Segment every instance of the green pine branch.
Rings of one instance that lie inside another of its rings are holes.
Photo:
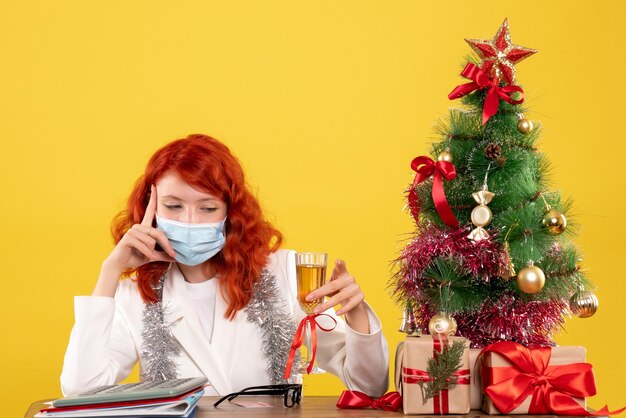
[[[465,340],[456,340],[451,345],[443,344],[443,352],[428,360],[427,372],[430,378],[428,382],[418,381],[422,395],[423,404],[438,394],[443,390],[452,390],[456,385],[459,377],[454,375],[462,367],[462,356],[465,350]]]
[[[478,309],[492,291],[491,287],[483,283],[474,283],[469,272],[465,271],[462,266],[462,260],[452,257],[434,259],[431,265],[425,270],[424,275],[430,282],[426,291],[429,298],[429,302],[433,305],[436,311],[442,311],[452,313],[456,313],[469,310]]]

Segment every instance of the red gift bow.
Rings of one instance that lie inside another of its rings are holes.
[[[284,375],[285,380],[290,378],[296,350],[304,344],[304,341],[306,326],[309,325],[311,332],[311,359],[307,369],[307,374],[310,373],[314,365],[316,354],[317,345],[316,326],[320,328],[323,331],[327,332],[331,331],[336,327],[337,323],[336,319],[327,314],[315,314],[311,315],[308,315],[301,320],[294,336],[289,355]],[[334,325],[329,328],[324,328],[317,322],[316,318],[320,316],[326,316],[330,318],[334,321]]]
[[[596,394],[596,387],[591,363],[574,363],[565,365],[549,366],[551,347],[527,348],[515,342],[505,341],[490,345],[483,350],[480,355],[491,352],[500,355],[510,363],[511,367],[482,367],[483,388],[497,409],[506,414],[510,412],[521,404],[527,397],[532,395],[528,414],[547,414],[592,416],[611,415],[621,413],[625,408],[611,412],[606,406],[595,412],[589,412],[580,406],[572,397],[588,397]]]
[[[483,107],[482,124],[484,125],[490,117],[491,117],[497,112],[500,99],[515,105],[522,103],[524,100],[524,93],[521,87],[514,85],[508,85],[500,88],[497,77],[490,78],[486,72],[472,63],[468,63],[461,73],[462,76],[471,80],[472,82],[457,86],[447,97],[451,100],[456,99],[466,95],[475,90],[485,89],[489,89],[487,93]],[[521,93],[521,97],[518,101],[510,97],[513,92],[517,92]]]
[[[411,167],[416,173],[415,179],[411,188],[409,200],[410,199],[417,203],[417,199],[415,195],[415,186],[433,175],[432,196],[436,209],[444,223],[453,228],[457,228],[459,223],[452,211],[447,201],[444,190],[442,177],[449,181],[456,177],[456,171],[454,166],[451,162],[441,161],[436,162],[428,156],[419,156],[412,160]],[[416,213],[413,213],[415,220],[418,221]]]
[[[339,399],[336,406],[343,409],[352,409],[367,408],[380,409],[393,412],[397,411],[402,405],[402,396],[397,392],[390,392],[377,399],[371,397],[362,392],[356,391],[344,390]]]
[[[423,370],[403,367],[402,372],[403,382],[409,384],[419,384],[419,382],[426,382],[435,380],[427,372]],[[433,410],[434,414],[449,414],[449,405],[448,390],[444,389],[438,394],[433,397]],[[448,344],[448,337],[444,334],[438,334],[433,337],[433,354],[436,360],[439,354],[443,352],[443,346]],[[470,369],[463,369],[456,372],[451,376],[457,376],[456,384],[469,385],[470,383]]]

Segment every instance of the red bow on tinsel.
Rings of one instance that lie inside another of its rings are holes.
[[[364,393],[357,391],[344,390],[341,395],[337,403],[337,408],[348,409],[370,408],[396,412],[402,405],[402,396],[397,392],[391,392],[387,393],[381,397],[376,399],[369,396]]]
[[[417,199],[415,195],[415,186],[433,175],[432,195],[433,201],[438,212],[443,222],[447,225],[453,228],[457,228],[459,223],[452,211],[447,201],[444,190],[442,177],[449,181],[456,177],[456,171],[454,166],[451,162],[441,161],[436,162],[428,156],[419,156],[412,160],[411,164],[411,168],[417,172],[410,192],[409,199],[417,205]],[[414,218],[418,221],[416,208],[413,212]]]
[[[284,379],[289,379],[293,365],[294,360],[297,349],[303,345],[307,324],[311,331],[311,359],[307,368],[307,374],[311,372],[315,362],[317,343],[316,327],[319,327],[323,331],[328,332],[333,330],[337,324],[336,319],[327,314],[315,314],[311,315],[308,315],[301,320],[296,331],[291,347],[284,375]],[[320,316],[326,316],[330,318],[334,321],[334,325],[329,328],[325,328],[318,323],[316,318]]]
[[[508,103],[517,105],[524,101],[524,93],[521,87],[514,85],[509,85],[502,87],[499,86],[499,82],[497,77],[490,78],[486,72],[472,63],[468,63],[461,73],[462,76],[471,80],[472,82],[457,86],[447,97],[451,100],[456,99],[466,95],[475,90],[485,89],[489,89],[487,93],[483,107],[482,123],[483,125],[497,112],[500,98]],[[517,92],[521,93],[521,97],[518,101],[510,97],[513,92]]]
[[[611,415],[621,413],[625,408],[611,412],[606,406],[595,412],[589,412],[580,406],[572,397],[588,397],[596,394],[596,386],[591,364],[587,363],[576,363],[561,365],[549,366],[551,347],[527,348],[517,343],[506,341],[493,344],[482,350],[481,355],[491,352],[500,355],[510,363],[512,367],[483,367],[483,384],[486,393],[498,410],[506,414],[520,405],[528,396],[532,396],[528,413],[532,415],[537,414],[575,415],[592,416]]]

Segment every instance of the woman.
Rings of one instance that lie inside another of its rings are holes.
[[[61,376],[62,389],[65,394],[81,392],[97,386],[113,384],[125,379],[139,360],[142,379],[206,376],[210,384],[206,391],[207,395],[223,395],[249,386],[280,383],[295,326],[304,316],[295,297],[295,268],[294,251],[278,250],[283,236],[264,218],[257,200],[246,188],[242,167],[225,145],[206,135],[193,135],[168,144],[152,156],[143,175],[136,183],[125,209],[114,220],[112,230],[116,245],[103,264],[92,296],[80,296],[75,299],[75,320]],[[338,376],[347,387],[376,396],[382,395],[388,387],[388,350],[378,318],[364,301],[363,293],[343,262],[336,261],[329,282],[307,296],[311,300],[325,296],[330,297],[317,309],[336,318],[338,325],[332,332],[318,332],[317,362],[320,367]],[[342,305],[335,315],[332,307]],[[337,316],[345,314],[345,322]]]

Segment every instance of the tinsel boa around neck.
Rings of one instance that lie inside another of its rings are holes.
[[[266,360],[268,371],[272,384],[286,383],[283,377],[293,337],[296,330],[296,324],[294,318],[289,314],[285,301],[280,297],[276,282],[275,275],[264,269],[259,279],[255,285],[253,297],[244,309],[247,315],[247,320],[258,325],[262,333],[263,354]],[[289,380],[294,378],[293,372]],[[299,365],[293,369],[299,370]]]
[[[248,321],[256,324],[261,330],[263,355],[266,361],[268,373],[272,384],[285,383],[283,375],[296,325],[292,315],[288,311],[286,301],[281,298],[276,283],[276,276],[264,269],[255,285],[252,298],[243,310]],[[142,334],[143,340],[142,355],[145,360],[145,366],[142,372],[142,380],[164,380],[178,377],[178,369],[175,358],[181,354],[181,346],[164,322],[167,306],[163,306],[162,301],[163,285],[168,273],[165,273],[153,288],[158,298],[158,302],[146,304],[143,313],[143,325]]]
[[[143,342],[142,349],[142,355],[145,360],[145,366],[142,371],[141,380],[163,380],[176,378],[178,375],[178,368],[174,358],[180,355],[181,351],[181,346],[171,333],[170,329],[165,324],[165,310],[162,303],[163,289],[164,282],[167,276],[167,272],[159,279],[158,283],[152,286],[158,301],[154,303],[147,303],[144,308],[142,322],[143,322],[142,335]]]

